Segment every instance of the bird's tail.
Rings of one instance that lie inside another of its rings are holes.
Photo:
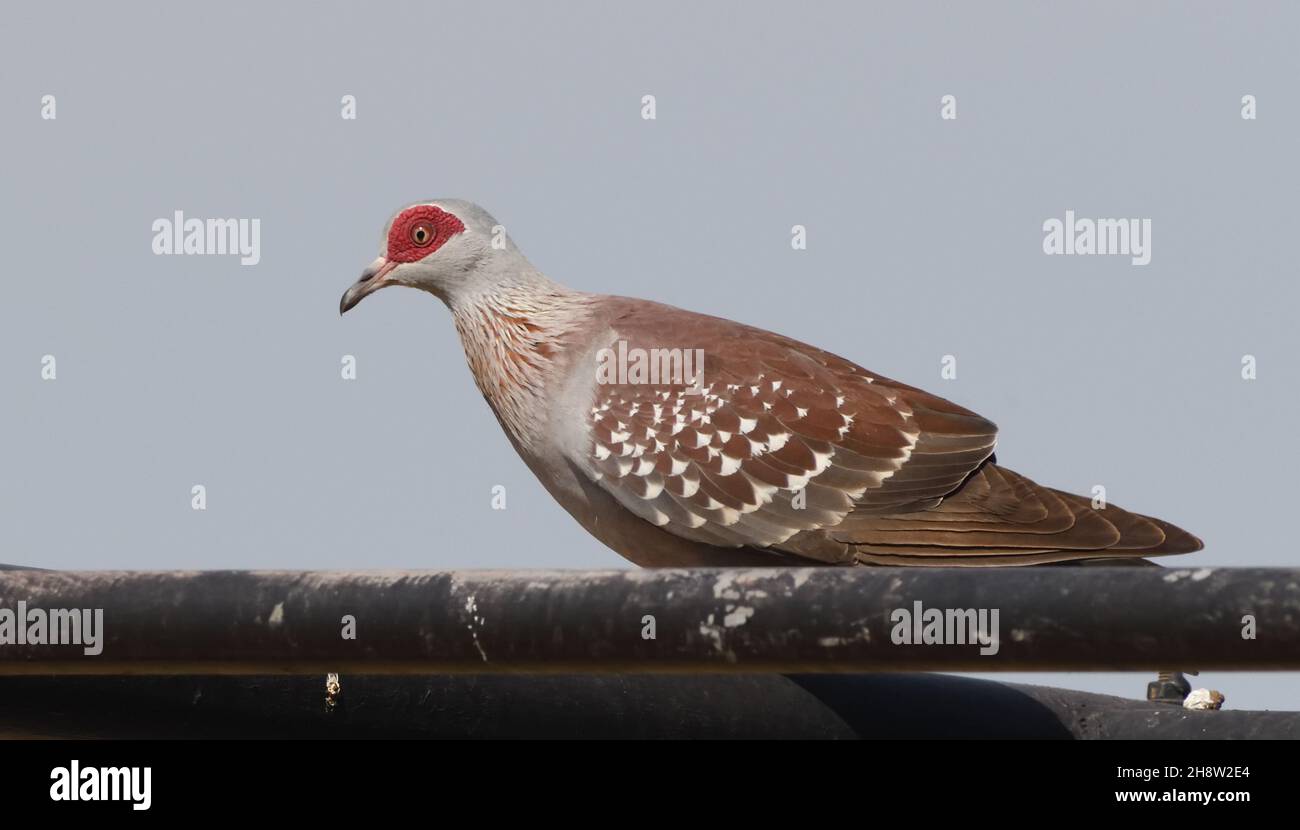
[[[954,566],[1024,565],[1096,559],[1124,560],[1197,551],[1204,547],[1200,539],[1168,522],[1039,485],[1029,479],[989,461],[937,506],[914,512],[846,519],[835,535],[854,546],[858,561],[868,564]]]

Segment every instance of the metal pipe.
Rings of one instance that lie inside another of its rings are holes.
[[[789,676],[736,674],[642,675],[638,674],[390,676],[342,675],[332,696],[324,676],[0,677],[0,737],[83,738],[760,738],[1159,739],[1300,738],[1300,712],[1201,711],[1089,693],[936,674],[825,674]]]
[[[7,571],[0,573],[0,674],[350,674],[670,672],[779,672],[1105,670],[1292,670],[1300,668],[1300,569],[1004,568],[998,569],[781,568],[737,570],[378,572],[97,572]],[[898,644],[901,611],[918,617],[967,609],[985,618],[986,634],[997,632],[996,651],[968,642]],[[52,620],[55,609],[103,609],[102,651],[95,656],[82,646],[31,642],[33,608]],[[25,602],[28,642],[5,641],[4,612],[16,609]]]

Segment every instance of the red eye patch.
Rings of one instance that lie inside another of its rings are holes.
[[[421,205],[404,210],[394,221],[389,232],[387,246],[387,259],[392,262],[412,262],[420,260],[437,250],[452,236],[465,230],[465,225],[455,216],[433,205]]]

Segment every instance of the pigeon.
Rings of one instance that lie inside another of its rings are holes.
[[[647,567],[802,565],[995,566],[1085,562],[1146,563],[1143,557],[1199,551],[1202,541],[1167,522],[1041,485],[997,463],[995,423],[955,403],[867,370],[844,358],[773,332],[647,300],[582,292],[562,286],[534,267],[490,214],[471,202],[441,198],[404,207],[386,225],[381,253],[340,299],[340,315],[391,284],[420,289],[442,300],[452,314],[474,381],[520,457],[560,505],[597,539],[636,565]]]

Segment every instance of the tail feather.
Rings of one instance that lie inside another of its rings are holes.
[[[1198,538],[1172,524],[1107,504],[1096,508],[1090,499],[1045,487],[989,461],[938,505],[926,510],[886,515],[851,515],[829,533],[835,541],[851,547],[858,562],[875,564],[953,566],[1022,565],[1094,559],[1120,559],[1193,552],[1204,547]]]

